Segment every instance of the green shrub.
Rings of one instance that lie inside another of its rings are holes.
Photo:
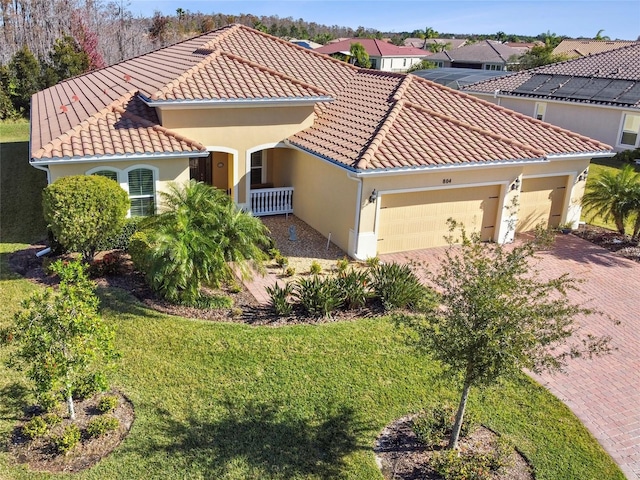
[[[553,247],[555,243],[556,235],[557,230],[552,227],[548,227],[543,221],[534,227],[534,234],[533,247],[537,250],[549,250]]]
[[[244,278],[249,278],[255,268],[262,271],[262,261],[268,256],[262,249],[270,244],[268,230],[260,220],[249,213],[238,209],[226,192],[202,183],[191,181],[184,185],[171,184],[166,192],[161,192],[164,212],[145,221],[144,230],[148,238],[149,249],[144,259],[146,278],[152,289],[170,302],[192,304],[199,301],[203,286],[216,287],[235,278],[238,273]]]
[[[436,405],[431,407],[417,415],[413,420],[412,428],[418,440],[425,445],[432,446],[438,446],[451,432],[455,420],[456,410],[452,405],[448,404]],[[475,414],[472,410],[467,409],[461,428],[460,436],[464,437],[471,433],[478,425]]]
[[[89,437],[98,437],[115,430],[119,427],[119,421],[116,417],[102,415],[89,421],[87,426],[86,431]]]
[[[291,283],[287,283],[284,287],[280,287],[277,283],[270,287],[266,287],[266,290],[270,298],[270,306],[278,316],[287,316],[291,314],[292,310],[292,304],[288,301],[293,291],[293,287]]]
[[[104,373],[93,373],[95,374],[88,375],[78,381],[73,392],[73,399],[86,399],[99,392],[106,391],[109,387],[108,381]]]
[[[110,412],[115,409],[118,405],[119,400],[117,396],[111,395],[104,395],[99,401],[96,407],[98,411],[102,413],[106,413]]]
[[[322,270],[322,265],[321,267],[320,263],[315,260],[311,262],[310,269],[310,274],[315,275],[316,275],[320,274]]]
[[[376,296],[380,299],[385,310],[401,309],[406,308],[415,308],[419,306],[427,293],[427,289],[420,282],[416,275],[408,265],[402,265],[395,263],[383,264],[381,263],[371,269],[372,275],[372,286]]]
[[[487,480],[495,478],[494,473],[507,466],[510,465],[510,459],[513,448],[509,443],[498,439],[495,450],[492,450],[486,453],[470,452],[460,452],[456,450],[444,450],[433,454],[431,464],[435,471],[447,480]]]
[[[349,265],[349,259],[345,257],[336,261],[336,269],[339,275],[340,274],[346,272],[347,269]]]
[[[368,272],[364,270],[357,271],[352,268],[350,271],[340,273],[337,278],[337,281],[345,307],[349,309],[356,309],[365,306],[372,293],[370,289],[370,280]]]
[[[233,301],[230,297],[225,295],[205,294],[201,294],[195,299],[186,298],[180,299],[177,303],[181,305],[193,307],[201,309],[222,309],[231,308],[233,305]]]
[[[82,253],[84,260],[88,261],[92,259],[101,241],[107,237],[115,235],[122,229],[129,206],[129,200],[126,192],[114,181],[103,176],[91,175],[78,175],[59,178],[43,190],[43,214],[54,236],[67,250]]]
[[[128,251],[134,266],[139,272],[146,273],[149,265],[148,258],[148,254],[150,247],[147,234],[143,231],[136,231],[131,237],[127,251]]]
[[[62,421],[62,416],[61,418],[58,414],[52,413],[47,413],[42,417],[46,423],[50,426],[54,426],[60,424]]]
[[[296,271],[294,267],[288,266],[285,271],[285,275],[288,277],[293,277],[291,276],[295,275]]]
[[[43,417],[36,416],[23,425],[22,430],[23,434],[30,439],[34,439],[43,436],[48,432],[49,426]]]
[[[625,150],[618,153],[612,157],[612,160],[618,160],[624,162],[630,163],[634,163],[636,160],[640,159],[640,147],[633,150]]]
[[[75,448],[80,441],[81,436],[80,431],[77,425],[72,424],[65,427],[65,428],[60,435],[55,435],[51,436],[51,442],[58,453],[62,454],[66,454],[74,448]]]
[[[313,316],[329,316],[331,312],[341,307],[343,303],[342,293],[336,278],[329,277],[323,278],[316,276],[308,278],[299,278],[294,286],[293,296],[305,310],[309,314]]]
[[[289,262],[287,257],[282,256],[279,252],[275,257],[274,259],[276,263],[279,267],[283,268],[288,265]]]
[[[274,259],[282,255],[278,249],[274,247],[275,248],[270,248],[267,252],[268,258],[270,259]]]
[[[104,238],[99,242],[98,247],[99,251],[119,249],[117,250],[127,250],[129,246],[131,238],[138,230],[141,222],[146,218],[143,217],[133,217],[129,218],[126,218],[124,223],[120,231],[108,237]]]
[[[377,257],[370,257],[365,260],[365,264],[368,265],[366,266],[372,269],[377,267],[380,265],[380,261],[379,257],[375,256]]]
[[[102,258],[96,259],[90,264],[89,272],[91,277],[101,277],[107,275],[116,275],[120,273],[122,268],[122,256],[120,251],[105,253]]]

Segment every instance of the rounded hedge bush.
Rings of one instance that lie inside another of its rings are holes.
[[[44,217],[58,242],[68,250],[82,253],[84,261],[90,261],[102,241],[121,232],[129,206],[128,195],[114,180],[98,175],[78,175],[59,178],[43,190],[43,211]]]

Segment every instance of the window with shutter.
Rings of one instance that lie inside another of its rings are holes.
[[[100,170],[95,172],[91,174],[96,175],[103,176],[118,182],[118,175],[116,171],[106,170]]]
[[[144,168],[138,168],[128,172],[128,182],[129,196],[131,203],[130,216],[147,216],[155,213],[155,199],[154,176],[152,170]]]

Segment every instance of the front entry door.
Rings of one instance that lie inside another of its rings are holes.
[[[209,156],[202,158],[202,157],[190,159],[190,179],[205,183],[205,184],[212,185],[212,157],[210,153]]]

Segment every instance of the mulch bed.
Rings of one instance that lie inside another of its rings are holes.
[[[631,259],[640,262],[640,245],[636,242],[632,241],[630,235],[623,235],[616,231],[610,230],[600,227],[589,225],[581,225],[580,228],[572,233],[577,236],[608,250],[615,255]]]
[[[90,438],[85,434],[81,439],[81,443],[66,455],[59,454],[55,451],[49,439],[49,435],[31,440],[24,436],[22,432],[22,426],[33,417],[28,416],[17,424],[8,446],[9,451],[18,463],[27,464],[31,470],[51,472],[75,472],[89,468],[111,453],[122,441],[129,432],[134,420],[134,412],[133,405],[122,393],[114,391],[103,394],[99,394],[86,400],[74,402],[76,419],[73,423],[78,426],[81,431],[85,430],[89,422],[101,414],[96,407],[98,400],[105,395],[112,395],[118,397],[118,405],[109,415],[118,419],[119,425],[116,430],[96,438]],[[65,413],[62,422],[52,428],[50,434],[60,434],[65,427],[72,422],[68,418],[64,418]]]
[[[419,442],[412,428],[413,415],[409,415],[396,420],[386,427],[376,441],[374,448],[377,464],[386,480],[441,480],[441,476],[436,473],[429,465],[430,460],[435,452],[443,448],[435,450],[427,447]],[[480,453],[486,453],[494,449],[497,435],[485,427],[479,427],[467,437],[459,439],[459,447],[461,451]],[[508,466],[494,473],[492,478],[496,480],[530,480],[534,478],[531,467],[520,453],[515,450],[509,459]]]

